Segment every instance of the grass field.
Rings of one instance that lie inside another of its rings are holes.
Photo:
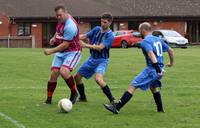
[[[61,98],[69,96],[69,90],[62,79],[59,79],[57,88],[54,94],[53,103],[52,105],[44,105],[43,102],[46,97],[46,85],[49,75],[52,56],[47,57],[43,55],[42,49],[0,49],[0,128],[54,128],[200,128],[199,119],[200,121],[200,47],[195,46],[187,49],[174,49],[175,53],[175,66],[172,68],[167,68],[166,73],[162,81],[163,82],[162,95],[166,113],[156,113],[153,99],[150,91],[145,92],[138,90],[132,99],[121,111],[120,115],[115,115],[105,110],[102,104],[108,101],[94,81],[94,79],[84,80],[86,87],[86,91],[88,99],[88,103],[77,103],[73,106],[73,110],[67,114],[60,113],[57,108],[57,103]],[[145,64],[144,58],[140,50],[136,48],[131,48],[127,49],[112,49],[111,52],[110,64],[106,74],[106,80],[116,98],[119,99],[132,79],[144,68]],[[88,50],[84,49],[81,64],[89,55]]]

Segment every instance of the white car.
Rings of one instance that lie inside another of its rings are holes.
[[[187,48],[188,43],[188,39],[187,39],[177,32],[173,30],[154,30],[152,33],[152,35],[159,36],[164,39],[164,41],[168,44],[173,47],[176,47]]]

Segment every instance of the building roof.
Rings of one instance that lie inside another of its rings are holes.
[[[76,17],[96,17],[100,16],[103,12],[107,11],[112,13],[116,17],[200,17],[200,0],[161,0],[157,1],[155,0],[27,0],[21,1],[23,0],[0,0],[0,11],[10,17],[21,18],[47,18],[54,17],[54,7],[58,4],[64,4],[69,12]]]

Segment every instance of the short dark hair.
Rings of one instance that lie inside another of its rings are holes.
[[[61,9],[65,11],[66,11],[66,10],[64,6],[65,5],[60,4],[58,5],[54,8],[55,13],[56,12]]]
[[[113,21],[113,17],[111,13],[107,12],[105,12],[101,15],[101,19],[107,19],[109,21]]]

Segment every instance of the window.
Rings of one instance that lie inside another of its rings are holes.
[[[126,32],[122,32],[116,31],[118,32],[114,32],[114,34],[115,36],[126,35]]]
[[[119,22],[114,22],[113,25],[113,31],[115,31],[119,30]]]
[[[18,35],[21,36],[27,36],[31,34],[30,23],[19,23],[18,26]]]
[[[101,26],[101,22],[91,22],[91,29],[92,29],[97,26]]]

